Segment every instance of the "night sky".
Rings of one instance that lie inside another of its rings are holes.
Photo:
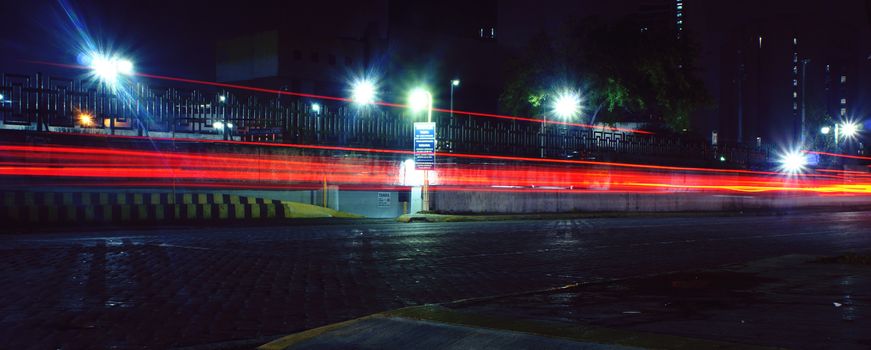
[[[317,31],[323,29],[334,31],[336,27],[359,28],[363,17],[377,21],[386,14],[386,1],[327,2],[253,1],[87,1],[69,0],[69,6],[80,18],[90,35],[102,45],[134,56],[138,70],[203,79],[214,79],[214,44],[219,38],[295,24],[301,30]],[[4,20],[0,22],[0,44],[6,53],[0,58],[0,66],[4,72],[17,72],[52,71],[47,67],[37,67],[24,64],[25,60],[48,61],[62,63],[73,63],[78,50],[76,42],[81,40],[58,1],[7,1],[3,6]],[[551,1],[548,6],[519,0],[500,1],[499,10],[499,43],[509,47],[520,47],[538,30],[555,30],[562,21],[573,16],[581,17],[592,14],[621,14],[636,8],[635,1],[624,2],[578,1],[563,0]]]

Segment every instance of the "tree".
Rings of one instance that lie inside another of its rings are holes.
[[[583,117],[588,122],[649,121],[661,123],[674,130],[686,129],[689,125],[690,114],[710,101],[703,84],[696,76],[693,63],[696,51],[685,32],[679,41],[673,31],[648,29],[629,19],[612,24],[604,23],[593,17],[568,25],[556,39],[540,33],[509,65],[506,85],[500,98],[500,105],[507,112],[526,115],[545,115],[548,102],[559,87],[572,86],[580,88],[585,101]]]

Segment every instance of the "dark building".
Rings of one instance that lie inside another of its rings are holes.
[[[698,113],[693,127],[704,134],[717,129],[720,140],[754,144],[758,142],[791,145],[800,143],[802,131],[811,136],[821,128],[827,116],[834,120],[867,120],[869,116],[871,64],[867,57],[871,51],[871,22],[868,17],[867,0],[831,2],[758,1],[708,2],[690,1],[686,8],[692,20],[688,27],[697,35],[701,49],[700,67],[708,89],[717,102],[715,109]]]
[[[216,77],[218,81],[251,84],[262,87],[333,96],[348,96],[349,81],[363,77],[378,80],[380,99],[393,102],[403,102],[407,91],[414,87],[425,86],[434,94],[436,106],[448,108],[451,79],[461,79],[455,98],[457,109],[494,110],[501,85],[500,72],[502,65],[496,40],[497,5],[495,1],[476,2],[446,1],[365,1],[344,9],[348,16],[337,16],[332,9],[337,4],[311,5],[299,14],[306,17],[305,21],[294,22],[291,15],[288,21],[272,25],[264,24],[259,31],[218,41]]]

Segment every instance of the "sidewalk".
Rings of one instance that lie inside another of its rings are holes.
[[[290,335],[260,347],[265,349],[366,348],[462,349],[467,348],[610,349],[650,348],[667,349],[749,349],[776,348],[815,349],[819,348],[866,349],[871,345],[871,320],[868,316],[871,304],[871,259],[866,255],[821,258],[811,256],[792,255],[709,270],[666,274],[584,284],[550,290],[407,308],[383,313]]]

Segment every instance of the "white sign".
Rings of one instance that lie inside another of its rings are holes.
[[[387,208],[391,206],[391,193],[389,192],[378,192],[378,207],[381,208]]]

